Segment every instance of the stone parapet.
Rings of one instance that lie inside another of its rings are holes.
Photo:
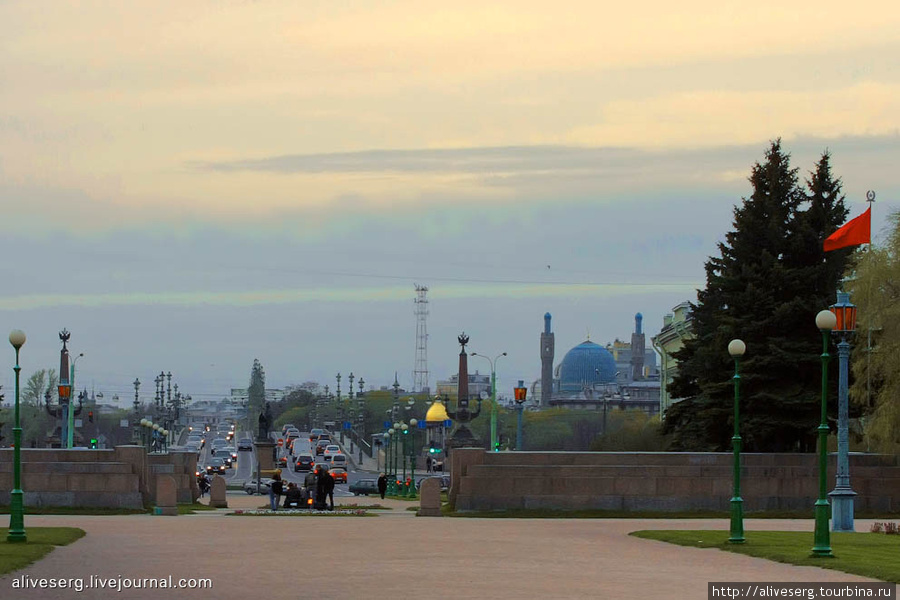
[[[732,491],[733,455],[729,453],[642,453],[486,452],[480,449],[458,449],[452,461],[451,503],[458,511],[525,509],[577,510],[582,509],[680,511],[708,510],[729,511]],[[745,513],[769,510],[811,510],[818,495],[817,456],[812,454],[744,454],[742,458],[741,489]],[[852,454],[850,459],[852,488],[857,492],[856,510],[876,512],[900,512],[900,465],[894,455]],[[835,456],[829,456],[828,489],[834,488]]]
[[[120,446],[110,450],[23,449],[21,453],[22,467],[22,487],[26,506],[106,507],[139,509],[152,505],[155,499],[157,473],[172,477],[175,482],[177,502],[188,503],[199,497],[195,474],[197,454],[190,452],[148,455],[145,448],[138,446]],[[4,448],[0,453],[0,505],[8,505],[13,482],[13,450]]]

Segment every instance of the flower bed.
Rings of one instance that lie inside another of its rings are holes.
[[[346,509],[324,510],[296,509],[282,509],[275,511],[268,509],[258,509],[244,510],[238,509],[226,514],[229,516],[369,516],[366,510],[360,509],[350,510]]]

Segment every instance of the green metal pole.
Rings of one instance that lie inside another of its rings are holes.
[[[745,542],[743,523],[743,517],[740,478],[740,455],[742,443],[739,427],[739,405],[740,391],[739,356],[734,356],[735,372],[733,377],[734,387],[734,434],[732,438],[734,456],[733,477],[734,482],[733,493],[731,500],[731,518],[729,543],[740,544]]]
[[[830,546],[829,516],[830,508],[827,498],[826,484],[827,456],[827,436],[829,429],[827,423],[827,370],[829,358],[828,350],[829,338],[829,330],[822,330],[823,352],[821,356],[822,368],[822,375],[821,420],[818,428],[819,474],[819,497],[815,504],[815,527],[813,557],[833,557],[832,550]]]
[[[409,498],[416,498],[415,475],[414,476],[416,458],[415,445],[415,431],[411,426],[410,433],[411,437],[410,460],[410,477],[411,483],[408,495]]]
[[[491,419],[490,423],[491,439],[491,451],[497,451],[497,417],[496,384],[496,376],[493,362],[492,361],[491,384]]]
[[[19,348],[15,347],[16,363],[14,368],[15,376],[15,397],[14,448],[14,485],[10,495],[10,517],[7,541],[12,543],[27,542],[27,537],[24,525],[24,496],[21,486],[21,442],[22,430],[20,424],[20,403],[19,380],[20,371],[19,360]]]
[[[408,445],[408,433],[404,432],[402,435],[402,463],[401,496],[406,497],[408,493],[408,487],[406,484],[407,479],[406,476],[406,467],[408,451],[407,447]]]
[[[76,395],[75,380],[75,362],[78,358],[76,355],[70,368],[70,382],[71,390],[69,398],[69,403],[67,419],[67,438],[65,447],[70,449],[73,447],[74,433],[74,415],[75,411],[74,406],[74,402]]]

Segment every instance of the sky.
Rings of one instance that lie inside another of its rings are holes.
[[[59,330],[68,328],[77,362],[76,384],[131,402],[137,377],[142,401],[153,395],[155,374],[166,370],[193,399],[218,399],[248,384],[253,359],[262,361],[270,388],[315,381],[335,387],[335,374],[363,376],[367,386],[412,385],[416,344],[415,284],[428,286],[428,362],[430,385],[457,372],[459,333],[470,335],[470,350],[492,357],[508,352],[496,365],[501,393],[540,375],[539,340],[545,311],[553,314],[557,364],[567,350],[588,338],[600,344],[630,338],[635,312],[642,312],[648,340],[661,329],[664,315],[704,286],[704,264],[731,226],[733,207],[751,193],[747,177],[772,140],[780,138],[803,179],[826,149],[842,182],[852,217],[864,210],[866,190],[877,192],[872,228],[877,243],[889,214],[899,209],[900,126],[900,5],[870,1],[707,1],[626,3],[501,1],[304,2],[267,0],[81,2],[5,0],[0,9],[0,330],[23,329],[29,338],[20,355],[23,378],[41,368],[59,368]],[[0,383],[11,400],[13,349],[6,345]],[[489,361],[473,357],[469,369],[490,372]]]

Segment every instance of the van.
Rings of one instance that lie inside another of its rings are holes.
[[[337,454],[330,456],[330,461],[333,467],[340,467],[346,469],[347,467],[347,459],[346,455],[342,454]]]

